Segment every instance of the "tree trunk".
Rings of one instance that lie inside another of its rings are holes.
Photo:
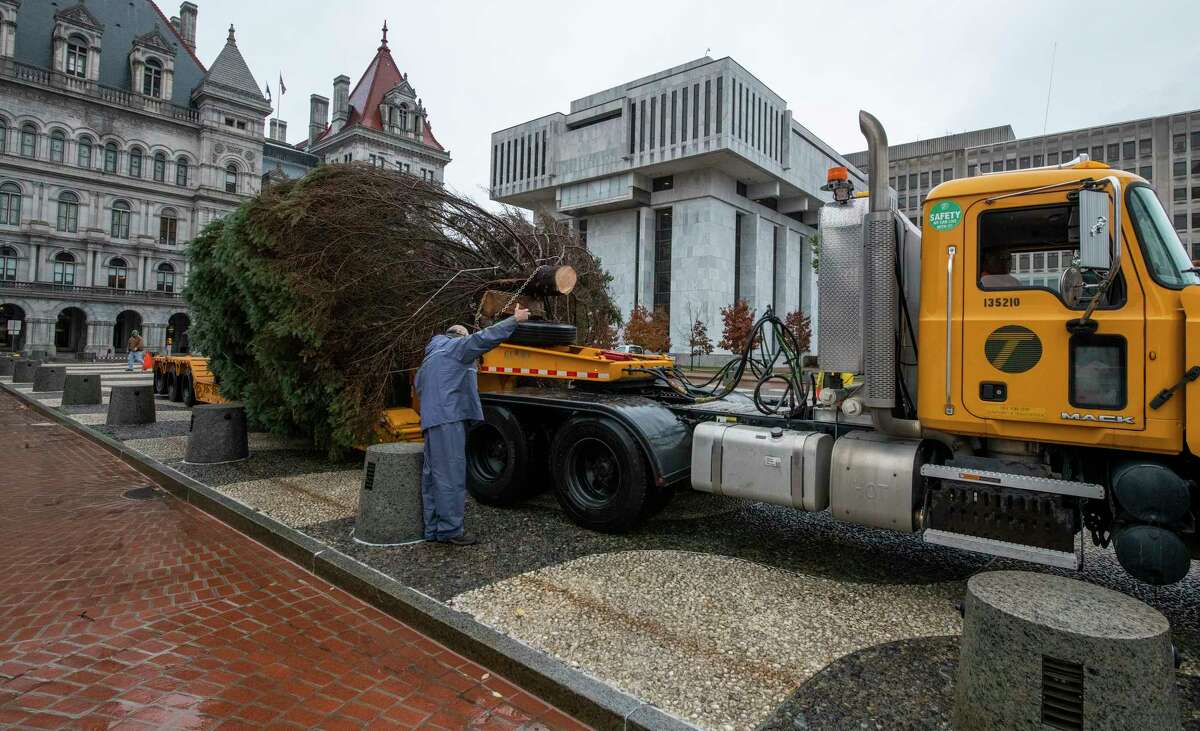
[[[526,285],[526,279],[512,279],[496,280],[488,283],[489,289],[510,289],[514,292],[524,284],[521,294],[535,297],[565,295],[569,294],[574,290],[578,277],[574,267],[567,265],[556,266],[542,265],[533,274]]]

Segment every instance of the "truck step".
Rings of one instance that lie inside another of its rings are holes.
[[[990,486],[1014,488],[1036,492],[1052,493],[1091,499],[1104,499],[1104,487],[1096,484],[1070,481],[1038,476],[999,472],[949,465],[923,464],[920,471],[923,476],[970,483],[973,482]]]
[[[1082,551],[1072,552],[1065,552],[993,539],[956,533],[935,529],[925,529],[923,536],[925,542],[974,552],[1049,566],[1078,570],[1082,565]]]

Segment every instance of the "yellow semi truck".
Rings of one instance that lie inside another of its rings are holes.
[[[836,520],[911,533],[931,543],[1059,567],[1081,567],[1084,541],[1115,546],[1116,558],[1133,577],[1152,584],[1174,583],[1184,576],[1196,551],[1200,432],[1200,279],[1148,182],[1083,156],[1058,166],[1005,172],[944,182],[927,195],[920,230],[894,208],[888,186],[887,138],[879,120],[862,111],[859,122],[869,145],[869,194],[853,191],[844,170],[832,169],[828,187],[835,200],[820,210],[821,268],[818,302],[820,386],[800,368],[800,349],[780,322],[768,313],[740,357],[707,384],[690,383],[669,359],[562,345],[507,344],[486,355],[478,368],[485,418],[468,436],[468,487],[478,500],[495,506],[514,503],[548,481],[568,515],[582,526],[605,531],[625,531],[665,504],[676,486],[818,511],[829,509]],[[155,382],[205,400],[217,399],[215,380],[195,363],[158,359]],[[381,415],[381,439],[419,439],[418,405],[407,401]]]

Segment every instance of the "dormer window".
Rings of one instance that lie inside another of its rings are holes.
[[[407,131],[409,127],[408,121],[409,119],[409,113],[407,104],[400,104],[399,123],[400,131]]]
[[[143,68],[142,91],[143,95],[156,98],[160,98],[162,94],[162,88],[163,70],[161,62],[155,58],[148,58],[145,63]]]
[[[67,45],[66,66],[65,71],[67,75],[87,79],[88,43],[82,36],[72,36],[68,41]]]

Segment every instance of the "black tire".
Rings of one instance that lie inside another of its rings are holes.
[[[514,414],[507,409],[490,405],[483,408],[484,421],[473,425],[467,436],[466,454],[467,490],[480,503],[493,506],[507,506],[517,503],[529,494],[529,448],[523,428]]]
[[[181,401],[188,407],[193,407],[197,403],[195,397],[191,374],[184,374],[181,378]]]
[[[642,513],[642,519],[648,519],[660,513],[670,502],[675,492],[674,486],[652,486],[649,489]]]
[[[518,324],[515,333],[506,341],[512,344],[530,346],[574,345],[577,335],[577,327],[568,324],[538,321],[527,321]]]
[[[563,509],[576,524],[595,530],[611,533],[622,533],[634,528],[642,519],[650,479],[641,448],[626,429],[611,419],[591,417],[577,417],[565,423],[560,429],[553,442],[550,461],[556,496]]]
[[[172,373],[168,377],[168,397],[171,402],[182,402],[182,375]]]
[[[156,368],[154,371],[153,380],[153,384],[154,392],[159,395],[164,395],[167,393],[166,378],[166,372]]]

